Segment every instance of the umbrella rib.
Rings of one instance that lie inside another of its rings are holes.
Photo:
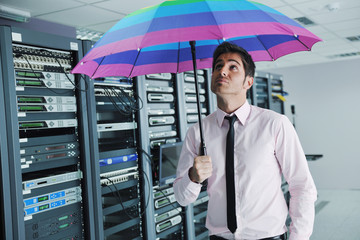
[[[255,35],[256,37],[262,45],[269,55],[274,62],[275,60],[266,47],[263,43],[259,38],[258,35]]]
[[[213,18],[216,24],[217,29],[218,28],[220,34],[221,32],[221,36],[224,40],[225,37],[222,31],[221,30],[221,29],[218,24],[218,22],[214,15],[212,10],[209,5],[208,2],[205,1],[206,5],[210,11],[208,11],[212,14],[211,15]]]
[[[267,12],[258,7],[257,5],[250,1],[248,1],[251,5],[255,7],[255,8],[260,10],[270,18],[274,20],[275,20],[276,23],[281,23],[282,27],[287,29],[287,30],[293,34],[295,34],[290,28],[285,25],[287,24],[284,24],[277,20],[276,17],[272,16]],[[280,14],[282,14],[281,12]]]
[[[132,68],[128,77],[130,77],[133,71],[137,61],[140,53],[141,51],[141,49],[138,49],[138,53],[135,60],[133,66],[132,64]]]
[[[300,40],[298,36],[294,36],[302,45],[308,49],[308,51],[312,50],[305,44]]]
[[[98,69],[101,65],[103,61],[106,56],[103,56],[102,60],[100,62],[94,72],[91,76],[91,80],[95,74],[96,73]]]
[[[178,52],[177,67],[177,74],[179,72],[180,58],[180,40],[178,43]]]

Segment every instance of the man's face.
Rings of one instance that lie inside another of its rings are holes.
[[[241,58],[239,54],[235,53],[224,53],[219,56],[216,61],[214,67],[212,75],[211,85],[211,89],[215,94],[219,96],[232,95],[238,95],[242,94],[246,96],[246,90],[250,88],[253,82],[253,78],[248,76],[245,80],[245,71],[243,63]]]

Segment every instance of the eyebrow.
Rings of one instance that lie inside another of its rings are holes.
[[[240,65],[241,67],[241,65],[237,60],[233,59],[228,59],[227,63],[228,62],[229,62],[233,61]],[[214,66],[220,62],[225,62],[221,59],[219,59],[215,62]]]

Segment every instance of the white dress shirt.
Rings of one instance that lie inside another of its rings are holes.
[[[223,119],[227,114],[219,109],[203,119],[203,133],[207,151],[207,155],[211,157],[213,169],[212,176],[208,178],[207,192],[209,197],[206,224],[210,234],[221,236],[227,239],[245,239],[252,240],[280,235],[287,231],[285,223],[288,213],[290,214],[292,221],[290,228],[290,240],[308,240],[312,232],[314,219],[314,203],[317,197],[317,192],[307,164],[306,158],[294,128],[286,116],[277,113],[269,110],[250,105],[246,103],[233,113],[238,117],[234,124],[235,136],[234,171],[235,177],[237,230],[233,235],[227,228],[226,201],[225,160],[226,137],[229,127],[229,122]],[[173,185],[176,198],[180,205],[185,206],[193,202],[197,199],[201,189],[201,185],[193,182],[189,179],[188,172],[193,165],[194,159],[199,153],[200,146],[199,125],[196,124],[189,128],[183,146],[177,169],[177,177]],[[291,196],[289,212],[281,187],[282,179],[282,173],[288,183]]]

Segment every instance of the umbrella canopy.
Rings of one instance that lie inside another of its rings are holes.
[[[196,46],[197,64],[198,68],[211,68],[212,54],[217,45],[226,40],[243,47],[250,53],[255,61],[271,61],[290,53],[310,50],[314,43],[322,40],[291,19],[271,8],[259,3],[243,0],[177,0],[175,1],[166,1],[158,5],[139,10],[123,18],[102,37],[72,71],[72,73],[83,73],[93,78],[108,76],[125,76],[132,77],[152,73],[169,72],[174,73],[192,70],[192,58],[189,41],[196,40]]]
[[[139,10],[123,18],[104,35],[75,67],[71,72],[85,74],[93,78],[111,76],[124,76],[131,77],[153,73],[161,73],[165,72],[176,73],[194,69],[201,147],[201,155],[206,154],[206,149],[203,137],[198,85],[196,68],[210,68],[212,64],[212,54],[217,45],[224,41],[230,41],[246,49],[252,56],[255,61],[270,61],[293,52],[310,50],[314,43],[322,40],[291,19],[277,11],[262,4],[244,0],[170,0],[157,5]]]

